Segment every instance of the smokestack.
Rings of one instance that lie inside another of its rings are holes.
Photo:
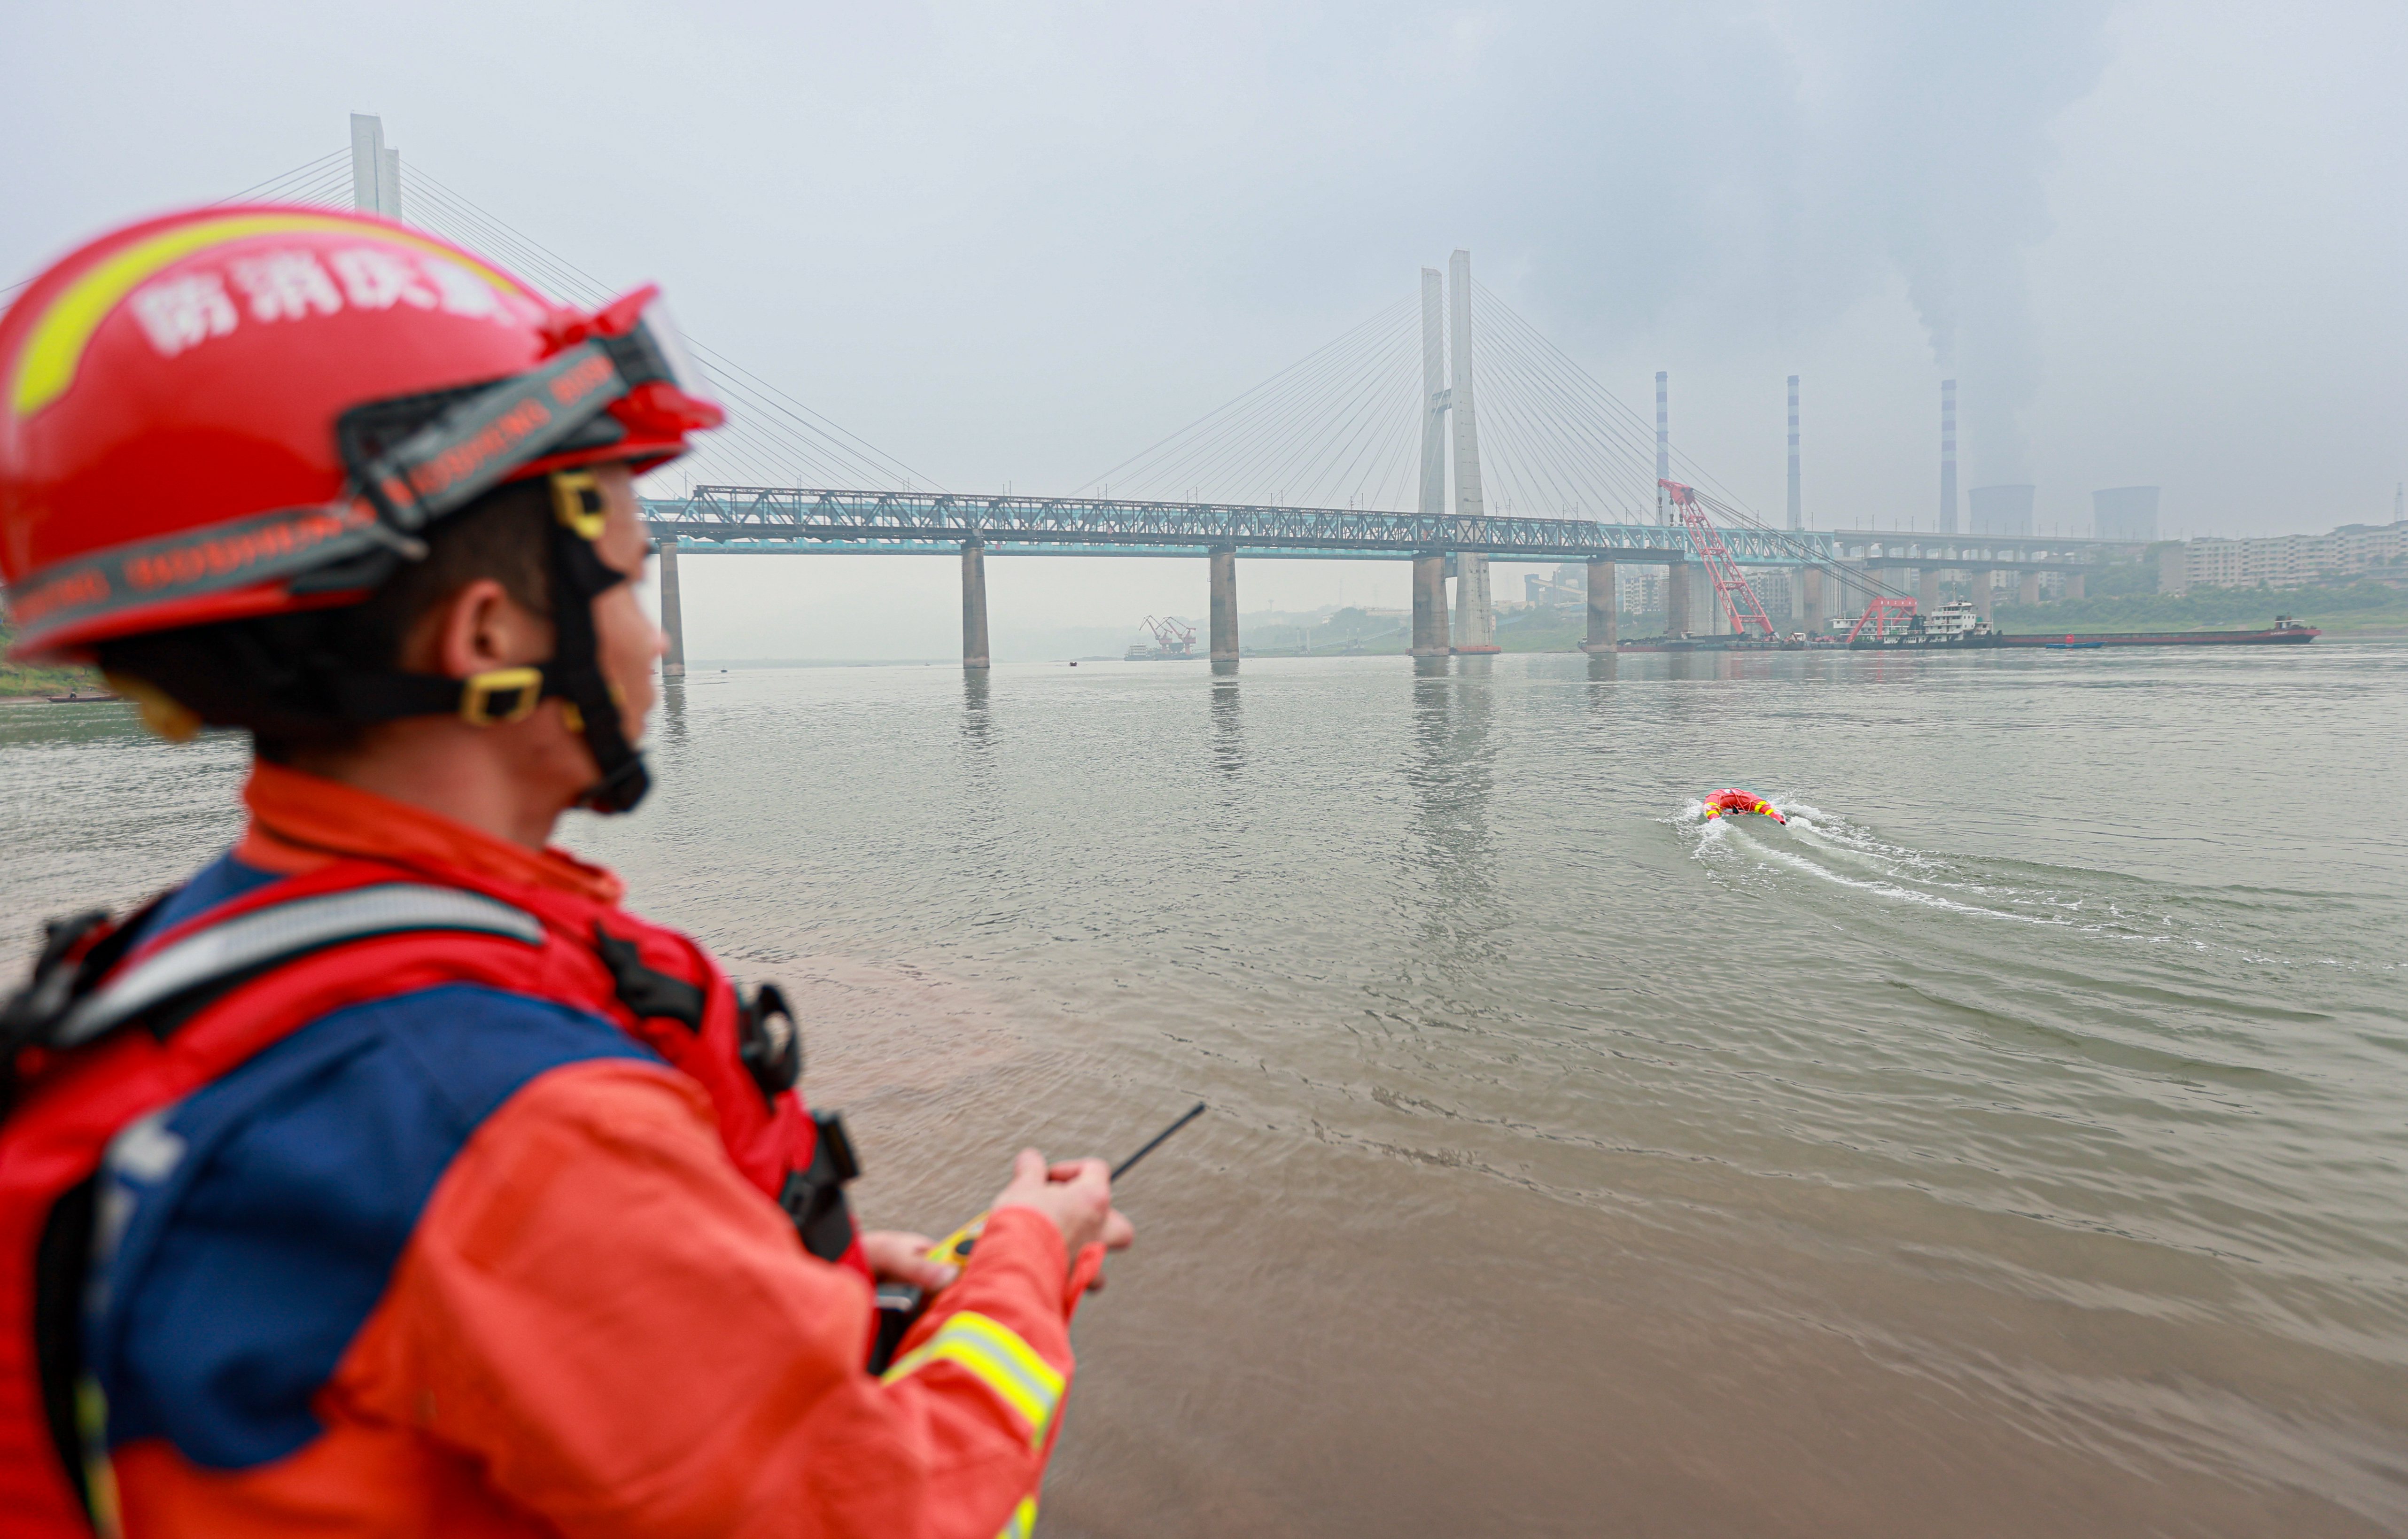
[[[1788,401],[1787,406],[1788,450],[1787,469],[1787,526],[1792,530],[1802,530],[1802,506],[1799,447],[1799,376],[1792,375],[1787,378]]]
[[[1956,467],[1956,380],[1942,381],[1941,479],[1939,531],[1944,534],[1957,533],[1958,498]]]
[[[1670,523],[1669,507],[1661,483],[1670,478],[1669,444],[1669,372],[1659,370],[1656,376],[1656,452],[1657,499],[1660,523]]]

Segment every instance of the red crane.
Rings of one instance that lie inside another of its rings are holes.
[[[1848,634],[1847,640],[1853,643],[1870,622],[1876,639],[1886,634],[1885,626],[1888,616],[1897,615],[1901,623],[1899,628],[1906,629],[1904,623],[1917,612],[1917,600],[1910,597],[1876,597],[1869,599],[1865,610]]]
[[[1196,627],[1172,618],[1156,619],[1149,614],[1142,623],[1154,636],[1158,653],[1165,657],[1177,657],[1190,655],[1197,636]]]
[[[1689,541],[1705,565],[1718,598],[1736,633],[1744,635],[1750,623],[1760,628],[1764,639],[1774,639],[1775,633],[1757,596],[1736,566],[1692,487],[1667,480],[1659,482],[1681,515]]]

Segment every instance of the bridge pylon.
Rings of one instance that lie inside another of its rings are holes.
[[[1426,518],[1443,518],[1447,511],[1446,467],[1448,417],[1452,396],[1447,387],[1443,276],[1437,268],[1422,268],[1422,310],[1424,404],[1421,474],[1417,512]]]
[[[1455,513],[1459,520],[1478,519],[1485,516],[1480,465],[1475,398],[1470,253],[1459,248],[1452,255],[1449,277],[1450,392],[1455,458]],[[1458,654],[1498,653],[1487,554],[1469,551],[1457,553],[1455,612],[1453,651]],[[1425,307],[1429,304],[1429,288],[1425,284]]]

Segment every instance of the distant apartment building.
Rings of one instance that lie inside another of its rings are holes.
[[[1525,577],[1526,601],[1532,606],[1574,609],[1585,606],[1586,570],[1584,564],[1569,563],[1556,566],[1551,573],[1528,573]],[[1619,565],[1616,601],[1618,609],[1627,612],[1651,612],[1662,609],[1662,567],[1635,568],[1626,562]]]
[[[2325,534],[2239,539],[2200,538],[2160,551],[2160,591],[2178,593],[2196,587],[2301,586],[2358,576],[2368,572],[2408,565],[2408,519],[2386,525],[2349,525]]]

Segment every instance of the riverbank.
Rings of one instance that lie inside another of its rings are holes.
[[[0,623],[0,704],[45,700],[51,695],[78,691],[101,694],[107,688],[96,669],[83,667],[29,667],[6,661],[6,651],[16,642],[15,627]]]
[[[2286,588],[2201,588],[2179,595],[2129,595],[2027,605],[2000,603],[1993,618],[1999,628],[2011,633],[2089,632],[2263,628],[2278,614],[2287,614],[2333,637],[2408,637],[2408,591],[2369,581],[2344,586]]]

